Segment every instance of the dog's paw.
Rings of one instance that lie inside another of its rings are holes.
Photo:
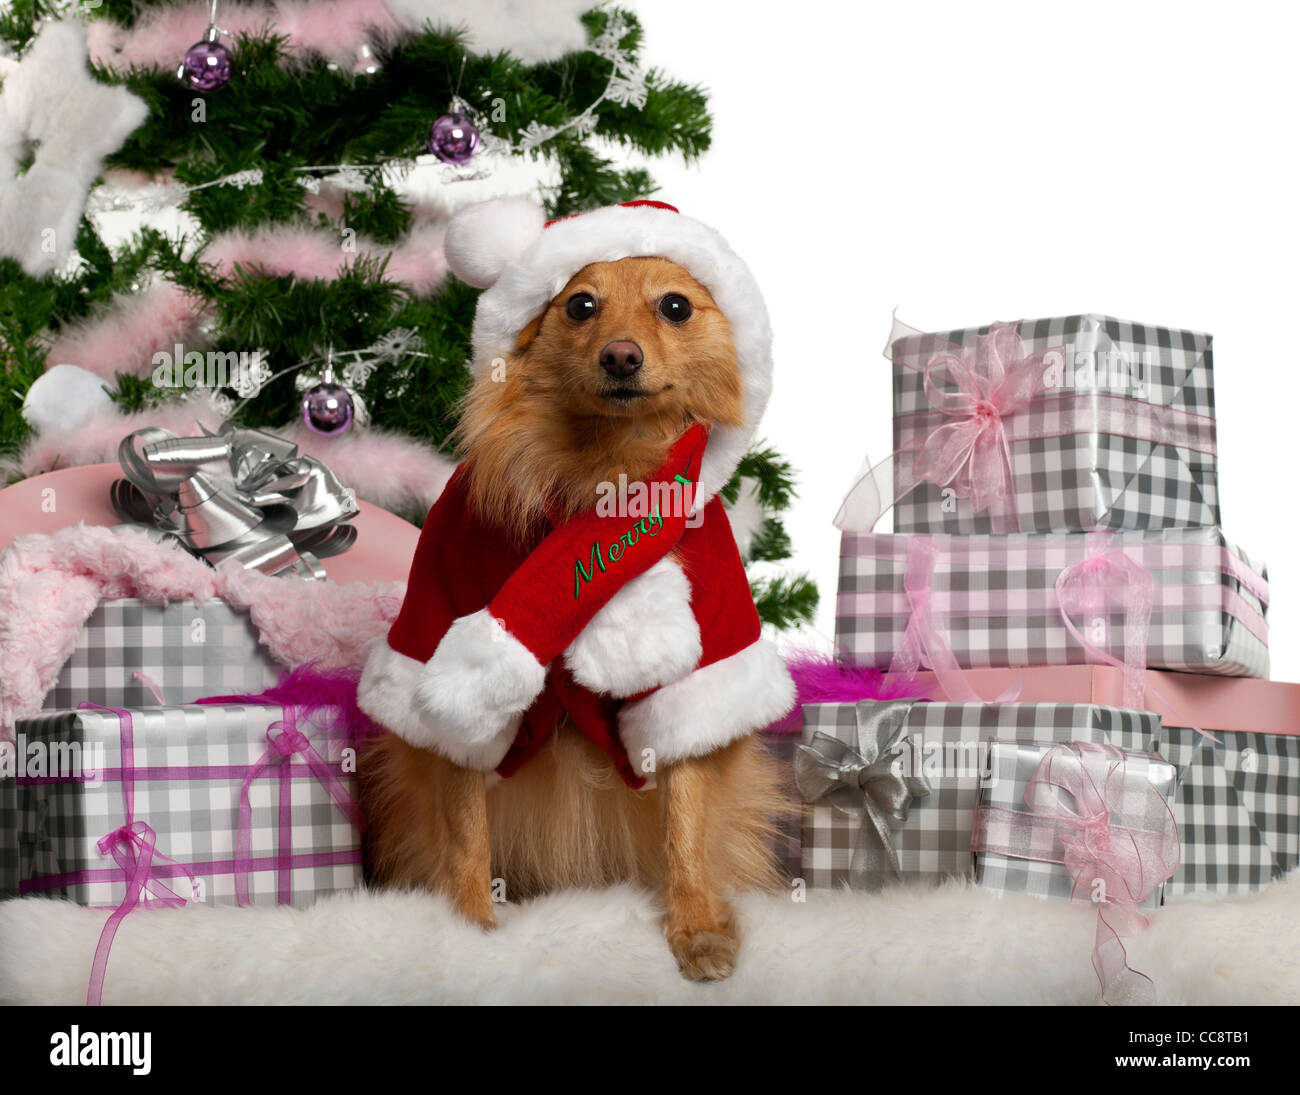
[[[729,977],[734,970],[738,949],[738,942],[734,935],[724,929],[699,931],[692,934],[680,933],[669,937],[669,944],[682,976],[689,980],[700,982],[720,981]]]

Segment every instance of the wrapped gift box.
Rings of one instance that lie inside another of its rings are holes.
[[[113,854],[112,840],[130,823],[146,825],[156,841],[149,876],[177,896],[216,905],[236,904],[241,879],[251,903],[307,905],[324,894],[361,885],[361,844],[355,795],[355,750],[335,732],[332,708],[299,718],[274,705],[231,704],[136,708],[124,714],[100,707],[47,713],[17,722],[19,893],[63,897],[88,905],[115,906],[124,900],[127,872]],[[138,863],[141,848],[131,846],[125,859]]]
[[[1139,847],[1143,854],[1133,858],[1139,869],[1130,867],[1118,897],[1144,895],[1137,904],[1153,908],[1160,905],[1166,881],[1178,863],[1178,836],[1172,809],[1176,780],[1175,767],[1157,755],[1116,751],[1122,756],[1079,757],[1045,745],[1014,742],[995,742],[991,744],[989,777],[980,788],[972,838],[975,882],[1001,892],[1020,892],[1048,898],[1094,900],[1095,877],[1081,878],[1078,883],[1067,868],[1064,840],[1080,835],[1080,827],[1071,823],[1099,804],[1079,802],[1080,795],[1095,792],[1110,816],[1111,846],[1126,851]],[[1049,811],[1026,801],[1026,791],[1035,775],[1058,786],[1057,793],[1044,796],[1053,804]],[[1045,772],[1041,766],[1050,753],[1055,771]]]
[[[930,334],[908,333],[892,340],[895,457],[893,461],[894,531],[967,534],[1097,529],[1157,529],[1219,525],[1211,335],[1120,321],[1099,315],[1076,315],[1003,325],[1006,331],[985,327]],[[960,390],[946,365],[950,355],[964,361],[986,382],[1021,368],[1046,365],[1045,381],[1029,397],[996,399],[1009,450],[1013,524],[1000,523],[988,507],[976,513],[972,496],[930,481],[918,481],[915,455],[936,431],[964,420],[954,397]]]
[[[1166,902],[1197,893],[1224,894],[1256,890],[1300,867],[1300,684],[1153,672],[1145,673],[1145,693],[1139,706],[1158,714],[1163,722],[1152,748],[1178,769],[1178,784],[1173,806],[1183,847],[1180,868],[1164,890]],[[1110,667],[1074,667],[1053,669],[978,670],[967,673],[967,682],[981,694],[994,695],[1017,685],[1022,702],[1122,704],[1125,691],[1124,673]],[[943,685],[927,672],[917,682],[942,697]],[[1210,732],[1219,742],[1211,741],[1197,730]]]
[[[275,683],[279,667],[259,641],[258,632],[246,614],[219,600],[177,601],[164,605],[130,599],[102,601],[87,620],[68,659],[42,705],[47,709],[67,709],[85,701],[118,707],[186,704],[207,695],[256,694]]]
[[[987,779],[989,742],[1007,740],[1048,745],[1072,740],[1108,744],[1137,752],[1150,751],[1159,729],[1158,716],[1088,703],[1002,704],[920,703],[912,704],[902,725],[904,748],[898,762],[918,768],[930,788],[928,794],[912,799],[903,826],[890,834],[902,881],[935,881],[972,872],[971,837],[973,818],[982,782]],[[844,809],[821,801],[805,804],[801,846],[802,876],[812,888],[836,888],[849,883],[854,852],[862,838],[865,809]],[[803,745],[814,746],[819,733],[855,748],[883,705],[870,700],[859,703],[808,704],[803,707]]]
[[[782,775],[782,788],[792,808],[788,816],[779,819],[777,832],[773,836],[772,847],[783,879],[788,880],[798,877],[801,873],[801,822],[798,793],[794,783],[794,758],[801,739],[799,733],[764,733],[762,737],[769,751],[778,762]]]
[[[1136,641],[1147,666],[1235,676],[1269,676],[1266,615],[1268,588],[1263,568],[1226,541],[1216,528],[1146,532],[1043,534],[969,537],[846,533],[842,539],[836,631],[837,646],[856,664],[885,668],[912,641],[926,669],[949,654],[956,665],[969,668],[1105,663],[1104,653],[1122,660]],[[1148,582],[1152,612],[1147,620],[1134,611]]]

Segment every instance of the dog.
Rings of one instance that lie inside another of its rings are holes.
[[[652,787],[561,706],[553,731],[507,779],[487,770],[504,744],[487,756],[438,743],[431,749],[419,732],[385,734],[363,755],[360,775],[367,834],[367,873],[378,885],[426,888],[446,895],[465,918],[490,929],[497,899],[521,900],[551,891],[632,881],[661,893],[667,942],[683,976],[700,982],[726,978],[737,961],[738,930],[728,898],[743,890],[778,886],[771,835],[790,807],[777,766],[753,731],[788,710],[793,695],[782,663],[755,660],[756,641],[732,660],[759,684],[736,681],[767,696],[743,723],[731,724],[716,748],[687,749],[654,770]],[[732,323],[709,288],[680,263],[658,255],[630,255],[584,265],[521,327],[512,345],[470,386],[456,435],[465,457],[460,469],[463,497],[475,526],[509,543],[510,559],[525,558],[549,530],[587,513],[608,483],[645,482],[694,426],[713,440],[752,426]],[[410,683],[383,658],[405,660],[386,648],[377,669],[368,665],[360,699],[383,724],[400,725],[391,694]],[[625,650],[625,660],[655,646],[653,608],[641,622],[606,630],[599,648]],[[645,707],[632,680],[621,699],[597,697],[602,710]],[[442,645],[425,667],[410,663],[424,687],[436,676]],[[684,537],[660,565],[693,565]],[[494,738],[518,748],[518,713]],[[731,543],[719,503],[703,515]],[[650,543],[644,518],[640,540],[624,536],[626,557]],[[488,649],[475,663],[490,682],[497,652]],[[714,664],[724,685],[738,672],[725,657]],[[587,573],[579,558],[573,597],[581,598]],[[706,596],[697,572],[693,603]]]

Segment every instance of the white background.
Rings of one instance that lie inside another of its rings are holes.
[[[639,0],[648,63],[711,90],[714,145],[697,167],[653,161],[660,198],[719,228],[751,265],[767,295],[776,333],[776,392],[761,431],[798,466],[801,496],[789,520],[797,567],[815,576],[823,594],[815,632],[830,643],[839,535],[830,523],[865,454],[882,458],[891,448],[889,366],[882,356],[893,308],[911,326],[931,330],[1088,311],[1214,334],[1221,498],[1225,533],[1271,567],[1273,677],[1300,681],[1300,579],[1296,557],[1296,448],[1300,443],[1297,176],[1300,10],[1279,4],[1129,3],[735,3]]]

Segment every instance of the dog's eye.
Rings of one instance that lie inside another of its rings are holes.
[[[658,310],[663,317],[674,323],[683,323],[692,316],[693,309],[689,301],[684,297],[678,294],[668,294],[659,301]]]
[[[596,303],[593,297],[587,293],[576,293],[566,303],[566,312],[569,317],[579,322],[590,318],[596,314]]]

